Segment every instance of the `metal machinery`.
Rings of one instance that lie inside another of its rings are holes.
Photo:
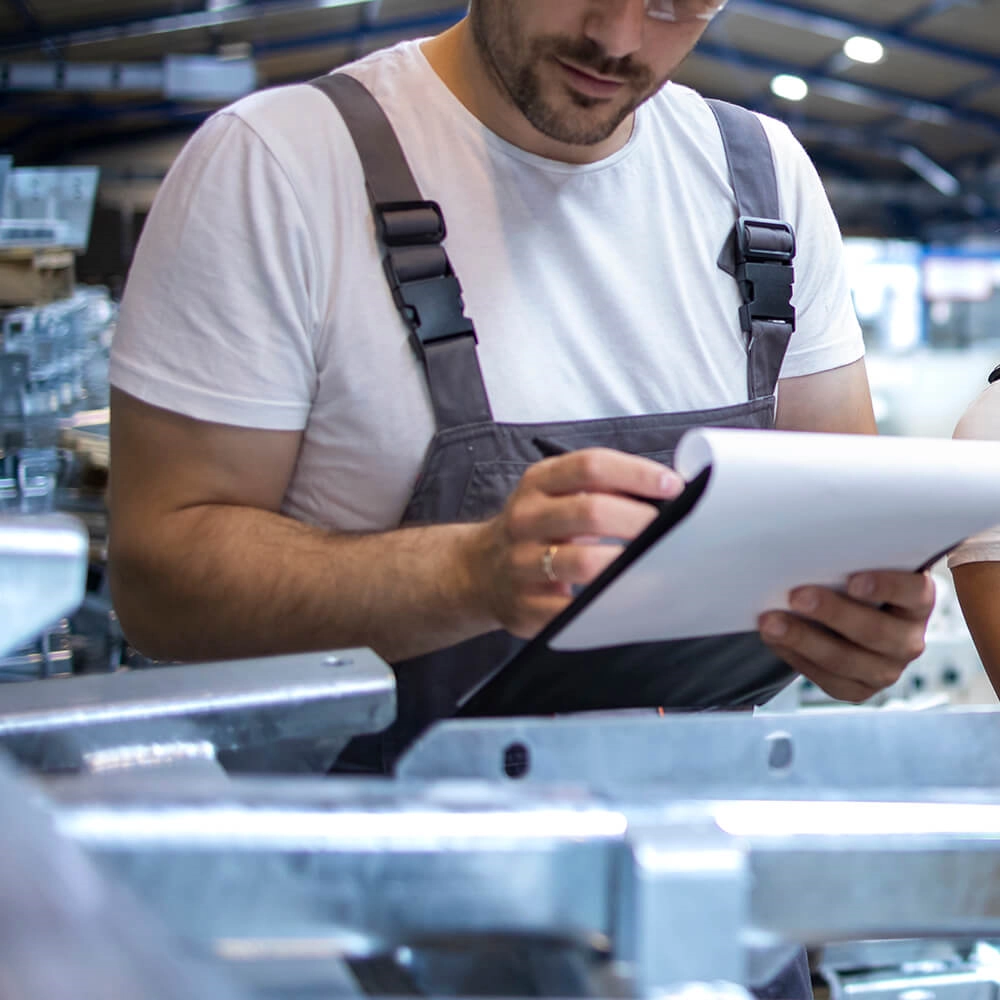
[[[352,736],[387,726],[394,712],[393,673],[368,651],[356,650],[235,663],[161,668],[5,685],[0,703],[0,743],[30,776],[0,768],[6,849],[0,857],[0,966],[7,995],[110,997],[316,998],[368,995],[735,998],[769,981],[802,944],[811,946],[835,1000],[993,1000],[999,983],[1000,887],[1000,717],[992,710],[666,716],[645,712],[548,719],[447,722],[433,729],[402,760],[392,780],[259,774],[262,761],[283,772],[324,766]],[[65,613],[69,596],[54,581],[74,581],[80,599],[87,547],[69,520],[0,523],[4,596],[34,609],[31,627]],[[22,641],[24,611],[0,617],[0,652]]]

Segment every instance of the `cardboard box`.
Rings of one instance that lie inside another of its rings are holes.
[[[72,296],[75,285],[75,256],[72,250],[60,248],[37,249],[33,248],[7,248],[0,251],[0,307],[38,306]]]

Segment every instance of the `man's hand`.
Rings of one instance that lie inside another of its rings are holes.
[[[681,476],[655,461],[597,447],[542,460],[529,468],[501,513],[483,525],[471,553],[470,575],[483,582],[482,609],[496,625],[524,638],[533,636],[572,601],[572,587],[591,583],[622,551],[624,545],[643,531],[656,518],[656,508],[638,497],[656,501],[676,498],[685,486]]]
[[[923,653],[927,623],[934,606],[935,588],[930,575],[893,571],[874,571],[857,575],[849,580],[847,594],[812,586],[799,588],[790,595],[791,613],[769,612],[760,618],[761,637],[786,662],[835,698],[854,703],[863,702],[896,682],[907,665]]]

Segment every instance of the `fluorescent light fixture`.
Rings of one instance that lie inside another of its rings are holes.
[[[805,80],[797,76],[788,74],[779,74],[772,79],[770,89],[777,97],[787,100],[796,102],[805,99],[809,92],[809,87]]]
[[[881,62],[885,54],[884,46],[878,40],[863,36],[853,36],[845,42],[843,51],[848,58],[856,62],[873,65]]]

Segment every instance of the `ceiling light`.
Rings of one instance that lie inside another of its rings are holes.
[[[844,52],[847,57],[856,62],[868,64],[878,64],[884,57],[885,53],[884,46],[877,40],[863,36],[853,36],[844,43]]]
[[[772,79],[770,87],[772,92],[780,98],[791,101],[801,101],[809,94],[809,87],[805,80],[797,76],[786,74],[779,74]]]

